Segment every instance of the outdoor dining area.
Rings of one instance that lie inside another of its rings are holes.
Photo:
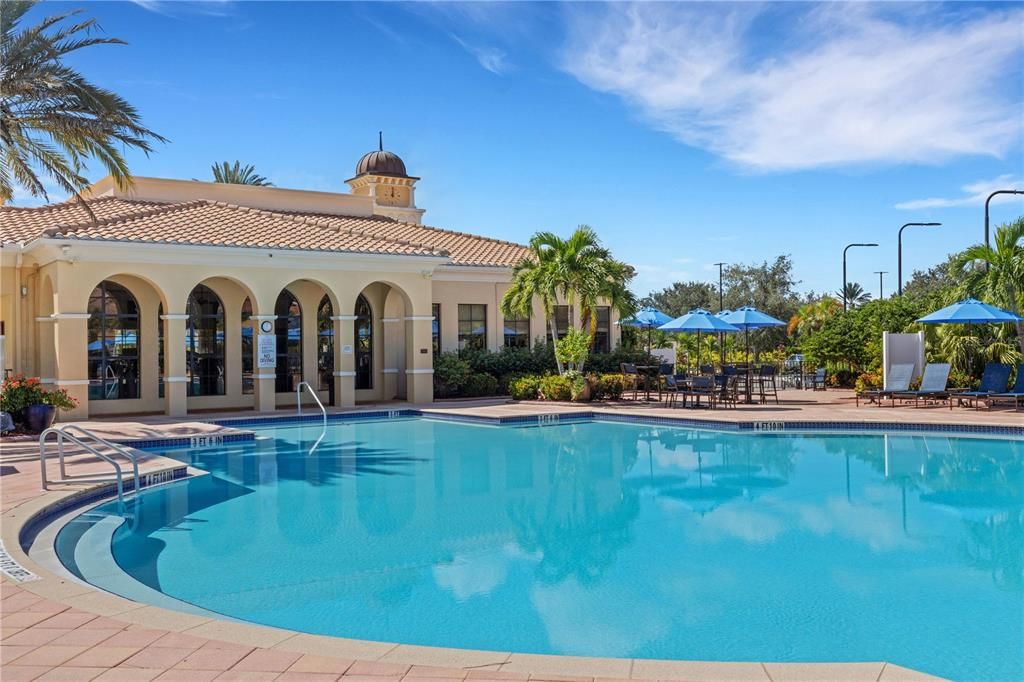
[[[749,363],[749,331],[786,325],[782,322],[752,307],[746,306],[734,311],[725,310],[716,314],[700,308],[673,319],[653,307],[643,307],[634,315],[621,321],[621,325],[648,331],[648,356],[651,356],[652,331],[697,334],[698,359],[702,334],[728,334],[744,332],[747,361],[740,363],[703,364],[698,361],[696,367],[679,370],[674,363],[665,362],[646,365],[623,363],[620,369],[628,382],[624,395],[631,395],[632,399],[655,400],[669,407],[703,408],[734,407],[740,404],[766,404],[771,401],[778,405],[778,368],[773,364]]]

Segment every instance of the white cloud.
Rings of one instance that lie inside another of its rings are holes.
[[[1011,76],[1022,55],[1024,11],[966,12],[953,23],[931,7],[897,8],[883,4],[831,3],[807,9],[794,4],[647,4],[575,5],[568,9],[569,36],[563,58],[564,68],[590,88],[620,96],[653,124],[684,143],[709,150],[742,167],[768,172],[854,164],[935,162],[961,155],[1000,155],[1021,138],[1020,87]]]
[[[961,186],[963,196],[944,198],[939,197],[913,200],[899,203],[894,206],[898,209],[911,210],[968,206],[981,206],[993,191],[1005,189],[1024,189],[1024,178],[1014,176],[1010,174],[1004,174],[990,180],[983,180]],[[992,204],[1014,201],[1021,198],[1010,195],[998,195],[992,199]]]
[[[474,45],[467,42],[456,34],[451,34],[452,39],[470,54],[476,58],[481,67],[488,71],[497,75],[502,75],[506,73],[511,69],[511,65],[508,60],[507,55],[504,51],[496,47],[480,46]]]

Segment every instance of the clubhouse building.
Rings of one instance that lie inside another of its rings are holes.
[[[396,399],[423,405],[433,400],[433,358],[439,352],[471,347],[491,349],[528,345],[549,333],[542,310],[536,306],[530,318],[506,319],[499,308],[514,265],[529,253],[523,245],[423,225],[415,194],[417,180],[397,155],[382,149],[363,155],[348,183],[351,193],[333,193],[168,179],[138,177],[131,188],[122,191],[108,177],[93,185],[85,196],[90,211],[74,200],[38,208],[0,207],[0,354],[3,370],[37,377],[76,396],[80,406],[64,418],[155,413],[179,417],[195,411],[247,409],[264,412],[295,405],[298,383],[308,381],[325,403],[341,407]],[[610,350],[619,340],[613,310],[599,308],[596,350]],[[555,317],[559,334],[578,319],[578,311],[559,305]]]

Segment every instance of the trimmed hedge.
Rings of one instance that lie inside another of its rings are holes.
[[[512,389],[517,380],[527,376],[540,377],[554,374],[557,369],[552,344],[539,340],[532,348],[505,348],[497,352],[473,349],[442,353],[434,358],[434,394],[438,398],[475,397],[498,395],[509,395],[517,399],[534,399],[539,386],[533,391],[527,383]],[[622,380],[609,380],[603,383],[601,378],[617,376],[622,363],[649,364],[657,361],[648,358],[644,350],[632,351],[619,346],[611,353],[591,355],[584,366],[588,376],[597,375],[597,383],[593,391],[595,399],[616,399],[621,396],[624,384]],[[532,393],[532,397],[516,397]]]

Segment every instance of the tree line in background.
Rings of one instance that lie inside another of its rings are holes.
[[[730,266],[723,271],[722,308],[731,310],[748,304],[789,323],[786,328],[761,330],[751,335],[751,347],[758,360],[775,361],[800,353],[808,365],[828,367],[836,384],[851,385],[863,374],[866,384],[881,380],[882,332],[925,331],[929,361],[951,362],[953,385],[969,385],[979,376],[986,362],[1020,363],[1024,357],[1024,325],[918,325],[917,318],[970,296],[1018,314],[1024,309],[1024,217],[996,229],[992,247],[978,244],[949,256],[945,262],[914,273],[901,296],[872,300],[858,285],[846,289],[850,310],[843,312],[842,291],[833,295],[799,294],[788,255],[758,264]],[[640,303],[657,307],[668,315],[677,316],[697,306],[718,312],[718,287],[704,281],[679,282],[645,297]],[[727,335],[724,340],[728,358],[737,359],[743,336]],[[714,338],[701,353],[700,362],[715,361],[722,350]],[[673,337],[690,358],[695,351],[692,337]],[[658,334],[659,345],[668,345],[669,335]]]

